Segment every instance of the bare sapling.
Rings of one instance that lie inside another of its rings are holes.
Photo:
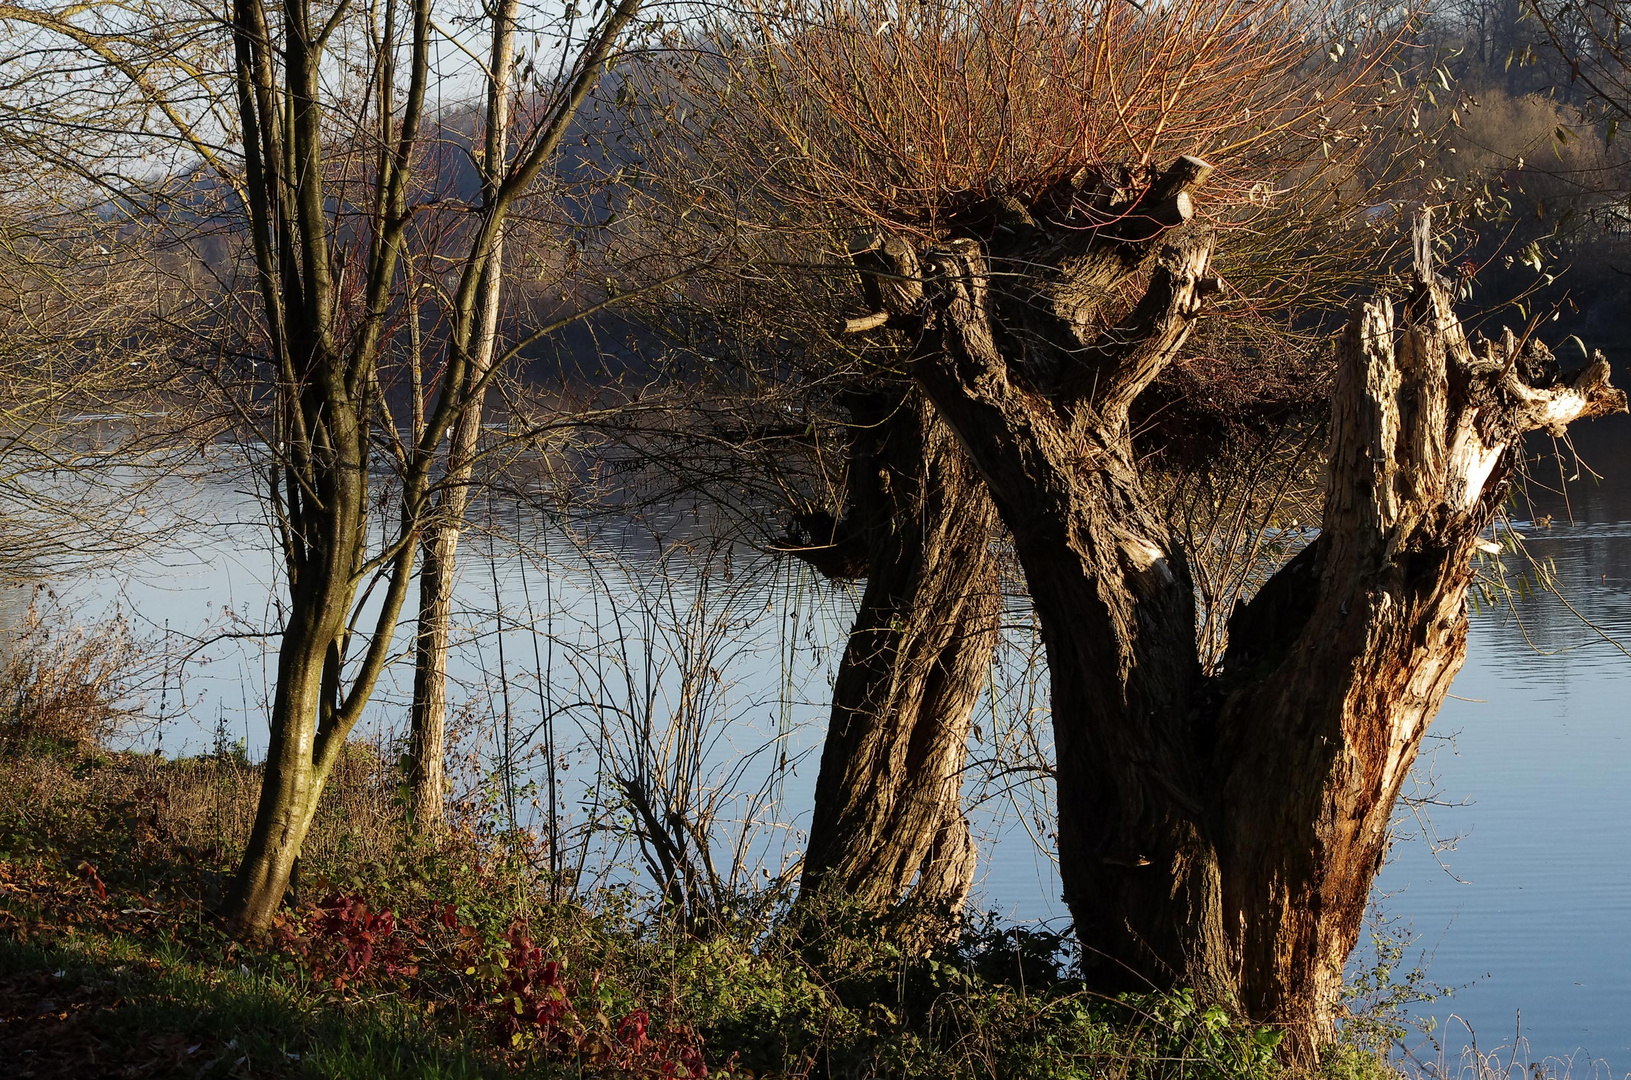
[[[498,359],[515,360],[519,348],[500,349],[500,318],[505,300],[505,224],[511,202],[549,166],[639,10],[639,0],[606,6],[581,45],[562,44],[572,61],[565,83],[547,98],[547,105],[530,117],[512,161],[512,143],[517,137],[513,102],[522,89],[516,82],[518,0],[502,0],[490,13],[492,40],[487,67],[483,146],[476,158],[483,207],[492,208],[494,221],[467,316],[457,311],[451,321],[456,348],[468,354],[458,412],[453,416],[442,473],[422,539],[413,696],[410,721],[409,778],[412,819],[421,835],[436,837],[445,831],[445,757],[447,702],[447,667],[457,549],[476,465],[483,426],[483,407]],[[531,433],[524,429],[510,434],[526,439]]]
[[[225,913],[243,931],[262,927],[281,899],[326,778],[384,669],[429,510],[446,432],[479,411],[477,403],[490,375],[491,334],[503,225],[514,206],[553,158],[574,109],[591,91],[600,67],[636,12],[634,0],[611,8],[589,35],[572,71],[555,92],[561,105],[534,118],[508,160],[491,164],[447,281],[445,350],[430,401],[415,400],[411,425],[396,425],[381,390],[380,361],[404,282],[414,186],[424,159],[433,28],[427,1],[367,29],[381,35],[369,52],[372,65],[345,144],[365,180],[357,191],[342,179],[334,187],[365,215],[368,231],[345,245],[324,190],[334,173],[332,136],[324,129],[322,73],[337,26],[319,27],[303,4],[269,9],[253,0],[235,8],[236,74],[255,262],[278,401],[271,445],[288,448],[268,474],[287,564],[290,600],[279,656],[261,808]],[[396,478],[398,518],[383,543],[370,544],[368,475],[376,459],[374,427],[382,421]],[[514,11],[492,11],[494,55],[487,67],[490,102],[517,91],[493,80],[494,69],[510,70]],[[382,597],[364,632],[360,599],[373,591]]]

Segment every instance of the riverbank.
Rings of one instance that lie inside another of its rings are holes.
[[[982,923],[931,956],[905,956],[880,928],[835,915],[790,929],[776,897],[745,898],[736,925],[689,935],[623,889],[553,904],[522,843],[465,826],[438,850],[412,843],[392,809],[391,772],[365,750],[350,754],[334,780],[304,857],[300,894],[260,942],[234,942],[207,915],[223,891],[256,794],[256,768],[230,755],[167,761],[153,756],[39,748],[0,762],[0,1051],[23,1077],[615,1077],[1268,1077],[1280,1074],[1271,1057],[1276,1036],[1179,997],[1101,1000],[1072,981],[1059,937]],[[1331,1061],[1331,1076],[1386,1075],[1376,1058],[1350,1048]]]

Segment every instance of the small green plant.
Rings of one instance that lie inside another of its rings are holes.
[[[1334,1080],[1371,1080],[1376,1077],[1397,1075],[1389,1064],[1394,1049],[1416,1028],[1430,1034],[1435,1024],[1431,1017],[1417,1022],[1411,1015],[1412,1007],[1450,996],[1451,990],[1430,981],[1421,965],[1405,968],[1405,957],[1413,938],[1404,928],[1373,915],[1369,949],[1362,961],[1352,966],[1341,1001],[1341,1042],[1327,1053],[1321,1072]]]

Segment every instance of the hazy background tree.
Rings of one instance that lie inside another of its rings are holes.
[[[210,430],[208,411],[183,393],[178,379],[176,320],[196,286],[198,273],[184,246],[169,243],[151,215],[167,210],[163,189],[130,198],[130,172],[165,159],[169,144],[143,131],[160,109],[139,90],[100,78],[107,66],[76,43],[32,26],[6,7],[0,12],[0,289],[0,533],[0,583],[29,582],[124,558],[178,522],[173,498],[162,505],[151,498],[153,485],[179,467]]]

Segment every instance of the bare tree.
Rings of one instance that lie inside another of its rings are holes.
[[[156,478],[186,455],[176,444],[184,432],[203,438],[195,405],[175,394],[174,320],[190,294],[186,254],[167,248],[143,205],[111,198],[107,179],[136,156],[162,155],[165,146],[138,133],[153,110],[148,101],[84,78],[92,62],[50,35],[15,21],[0,7],[4,44],[0,46],[0,170],[0,532],[0,582],[28,581],[119,556],[164,531],[142,513]]]
[[[447,276],[447,326],[436,394],[392,447],[400,477],[399,522],[392,540],[368,551],[367,523],[370,426],[384,409],[377,370],[393,296],[401,287],[416,164],[431,79],[432,11],[426,0],[401,13],[390,7],[356,29],[369,35],[365,87],[373,97],[356,112],[355,144],[372,158],[350,211],[366,214],[354,251],[355,306],[340,309],[342,269],[332,259],[341,224],[325,203],[324,182],[331,175],[322,120],[322,69],[337,23],[321,24],[303,2],[269,10],[256,0],[243,0],[234,11],[237,80],[256,263],[280,401],[274,437],[289,448],[273,484],[289,571],[291,603],[280,652],[270,751],[260,811],[229,905],[230,918],[245,929],[263,925],[281,898],[324,778],[382,671],[410,578],[445,433],[478,423],[480,396],[490,376],[504,225],[514,206],[553,159],[570,121],[639,7],[636,0],[610,6],[572,57],[566,76],[545,93],[506,157],[516,27],[514,5],[490,10],[491,51],[483,66],[489,124],[481,194],[463,231],[462,253]],[[371,633],[356,634],[358,589],[376,574],[384,595]],[[461,489],[468,464],[455,440],[448,491]],[[347,655],[354,636],[364,640],[363,654],[347,680]],[[442,527],[456,527],[454,496],[443,505]],[[450,573],[451,546],[444,544],[436,574]],[[438,753],[421,734],[415,744],[423,752]]]
[[[434,836],[445,828],[443,765],[447,703],[447,662],[457,546],[478,451],[484,403],[497,352],[505,270],[504,215],[500,213],[473,296],[474,318],[454,320],[455,333],[470,335],[461,348],[469,353],[462,407],[451,430],[435,511],[426,524],[421,572],[410,739],[410,778],[414,822],[421,831]],[[476,159],[483,204],[495,206],[520,177],[522,190],[540,168],[552,160],[641,5],[635,0],[606,8],[580,45],[561,43],[572,64],[561,61],[565,83],[532,118],[534,126],[514,163],[511,152],[518,0],[501,0],[491,13],[492,41],[489,55],[484,145]],[[525,439],[538,433],[525,430],[514,433]],[[506,354],[513,359],[521,350],[512,346]]]
[[[611,4],[586,21],[569,8],[563,16],[558,68],[551,77],[540,56],[516,73],[517,6],[481,9],[476,20],[491,32],[483,57],[438,23],[429,0],[320,8],[308,3],[240,0],[224,22],[210,12],[184,7],[119,9],[114,19],[86,9],[5,9],[1,14],[124,85],[165,126],[169,147],[231,198],[221,210],[248,218],[243,255],[251,287],[224,286],[225,366],[213,373],[261,461],[289,587],[270,718],[270,742],[256,824],[225,910],[243,931],[262,927],[280,901],[328,774],[385,669],[421,542],[437,553],[429,582],[432,637],[469,473],[470,443],[495,366],[494,345],[505,223],[554,158],[573,117],[634,19],[639,0]],[[486,105],[484,145],[469,155],[479,161],[480,191],[469,201],[455,193],[449,153],[459,153],[433,108],[442,79],[473,81]],[[427,351],[420,333],[423,285],[441,310],[438,330]],[[435,59],[443,45],[471,59],[446,71]],[[124,171],[112,180],[151,191],[153,180]],[[434,738],[420,738],[429,777]],[[395,419],[405,396],[411,416]]]
[[[1511,0],[1503,7],[1504,55],[1496,53],[1489,59],[1503,61],[1511,85],[1513,68],[1538,67],[1540,76],[1530,75],[1530,84],[1512,89],[1546,89],[1572,103],[1594,106],[1604,113],[1613,132],[1631,113],[1631,75],[1626,66],[1627,50],[1630,46],[1623,7],[1609,0]],[[1528,28],[1522,25],[1528,15],[1535,18]]]
[[[0,584],[30,581],[125,554],[144,538],[158,537],[140,515],[153,481],[152,467],[175,463],[175,447],[156,429],[189,422],[180,414],[158,417],[174,368],[168,361],[169,338],[156,314],[164,292],[153,291],[157,258],[140,236],[125,235],[80,207],[64,212],[26,203],[0,211],[0,454],[0,529],[7,537],[0,551]],[[10,216],[27,208],[26,222]]]

